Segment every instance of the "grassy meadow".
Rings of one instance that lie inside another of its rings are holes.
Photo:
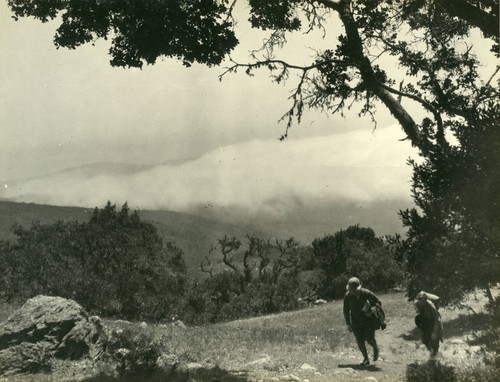
[[[121,321],[104,321],[112,329],[125,331],[129,336],[148,339],[147,345],[176,356],[182,364],[197,363],[199,369],[197,377],[185,375],[181,380],[260,381],[294,380],[299,381],[361,381],[370,376],[379,381],[403,381],[407,364],[427,361],[430,357],[419,341],[419,334],[413,322],[415,314],[413,304],[407,301],[402,292],[380,295],[387,317],[387,330],[376,332],[381,351],[381,359],[368,367],[358,367],[361,357],[355,343],[353,335],[347,331],[342,314],[342,301],[333,301],[324,305],[306,308],[302,310],[199,327],[186,327],[170,324],[144,324]],[[442,310],[445,332],[445,340],[437,359],[442,362],[466,371],[481,364],[482,356],[478,346],[470,346],[476,332],[486,329],[487,321],[481,308],[485,301],[480,294],[470,298],[470,303],[476,313],[468,309]],[[121,381],[164,381],[171,380],[161,376],[113,378],[104,376],[91,378],[75,374],[73,378],[68,378],[66,371],[64,380],[70,381],[83,380],[90,382]],[[51,375],[21,376],[0,379],[3,382],[62,381],[58,371],[70,366],[62,362]]]

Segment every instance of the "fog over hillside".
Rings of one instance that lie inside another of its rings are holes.
[[[31,179],[4,183],[0,197],[5,200],[64,206],[90,207],[103,205],[109,200],[119,205],[127,201],[132,208],[186,212],[215,218],[227,222],[269,224],[286,230],[294,226],[308,227],[306,237],[334,228],[357,224],[379,228],[381,235],[402,230],[396,212],[411,205],[410,189],[411,168],[405,164],[409,150],[409,143],[397,141],[397,128],[376,129],[373,133],[358,131],[325,137],[314,137],[298,141],[256,140],[237,145],[222,147],[195,159],[151,166],[145,166],[103,163],[69,169]],[[303,234],[302,228],[299,232],[290,231],[290,235]],[[350,150],[343,150],[349,144]]]

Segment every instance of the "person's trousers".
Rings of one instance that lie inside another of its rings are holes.
[[[353,333],[356,339],[359,348],[361,352],[365,359],[368,358],[368,355],[365,343],[366,342],[372,346],[374,350],[374,352],[378,352],[378,346],[376,342],[375,335],[375,331],[371,325],[367,324],[368,325],[352,325]]]

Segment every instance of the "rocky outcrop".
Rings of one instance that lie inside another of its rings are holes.
[[[89,317],[82,307],[74,301],[58,297],[40,295],[27,301],[24,306],[13,314],[4,322],[0,324],[0,375],[6,375],[24,372],[38,372],[50,366],[50,361],[54,358],[76,360],[88,355],[96,343],[102,331],[102,327],[99,317]]]

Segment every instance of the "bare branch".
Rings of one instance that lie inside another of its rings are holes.
[[[323,34],[323,39],[326,35],[326,29],[324,26],[325,20],[325,16],[329,11],[329,9],[322,9],[321,15],[317,6],[314,2],[305,2],[300,5],[307,18],[309,25],[308,29],[303,34],[307,34],[311,32],[314,28],[318,28],[322,30]]]
[[[223,256],[223,263],[234,271],[238,273],[240,272],[234,263],[233,265],[233,260],[232,255],[240,248],[241,242],[237,239],[233,237],[231,239],[226,236],[222,239],[218,240],[219,244],[221,248],[221,252]]]
[[[293,93],[289,98],[293,99],[293,103],[291,109],[281,117],[279,121],[281,121],[286,118],[288,118],[287,124],[286,126],[285,133],[281,136],[280,140],[284,140],[288,136],[288,132],[293,122],[294,115],[297,119],[298,123],[300,123],[304,105],[302,93],[302,87],[306,78],[307,73],[306,69],[302,74],[298,85]]]
[[[278,120],[281,121],[287,119],[287,123],[285,133],[279,138],[284,141],[295,117],[300,124],[301,118],[305,103],[305,97],[303,93],[303,88],[308,80],[308,73],[313,70],[319,70],[329,64],[333,64],[345,67],[354,67],[359,68],[359,64],[336,59],[328,59],[315,62],[314,64],[303,66],[291,64],[285,61],[277,59],[268,59],[251,63],[240,64],[231,59],[233,65],[225,68],[226,70],[218,76],[220,81],[227,73],[235,73],[240,68],[245,68],[247,75],[253,75],[251,70],[267,67],[271,72],[281,67],[280,73],[274,75],[274,81],[280,83],[288,78],[289,70],[303,71],[300,76],[298,85],[294,90],[289,98],[293,101],[291,108]],[[313,99],[309,105],[318,104]],[[343,101],[340,105],[339,106],[343,105]]]
[[[264,40],[262,46],[258,49],[250,51],[251,56],[255,59],[258,60],[256,56],[259,52],[265,51],[265,59],[272,59],[274,54],[274,48],[276,47],[281,48],[285,45],[287,41],[286,36],[286,30],[274,30],[268,38]]]
[[[267,59],[262,61],[258,61],[254,63],[244,63],[246,64],[238,63],[231,59],[234,64],[232,66],[224,68],[226,69],[219,77],[220,80],[228,73],[235,72],[239,68],[247,68],[247,70],[257,69],[266,66],[270,69],[275,69],[275,64],[287,69],[292,69],[304,71],[307,71],[320,68],[325,65],[330,63],[334,63],[339,65],[348,66],[358,67],[357,63],[342,61],[344,60],[324,60],[311,65],[305,66],[290,64],[285,61],[277,59]]]
[[[228,11],[227,16],[225,21],[228,22],[226,21],[232,20],[233,24],[234,23],[233,12],[235,6],[238,0],[233,0],[233,1],[228,9]]]
[[[217,248],[212,245],[209,250],[209,252],[200,263],[200,268],[203,273],[208,273],[213,279],[213,267],[211,264],[209,257],[209,255],[213,253],[216,249]],[[206,266],[205,264],[206,262]]]
[[[285,241],[280,240],[276,239],[276,245],[280,253],[279,257],[274,261],[273,268],[273,275],[276,279],[285,269],[292,268],[297,266],[299,260],[297,254],[298,244],[293,237]]]

